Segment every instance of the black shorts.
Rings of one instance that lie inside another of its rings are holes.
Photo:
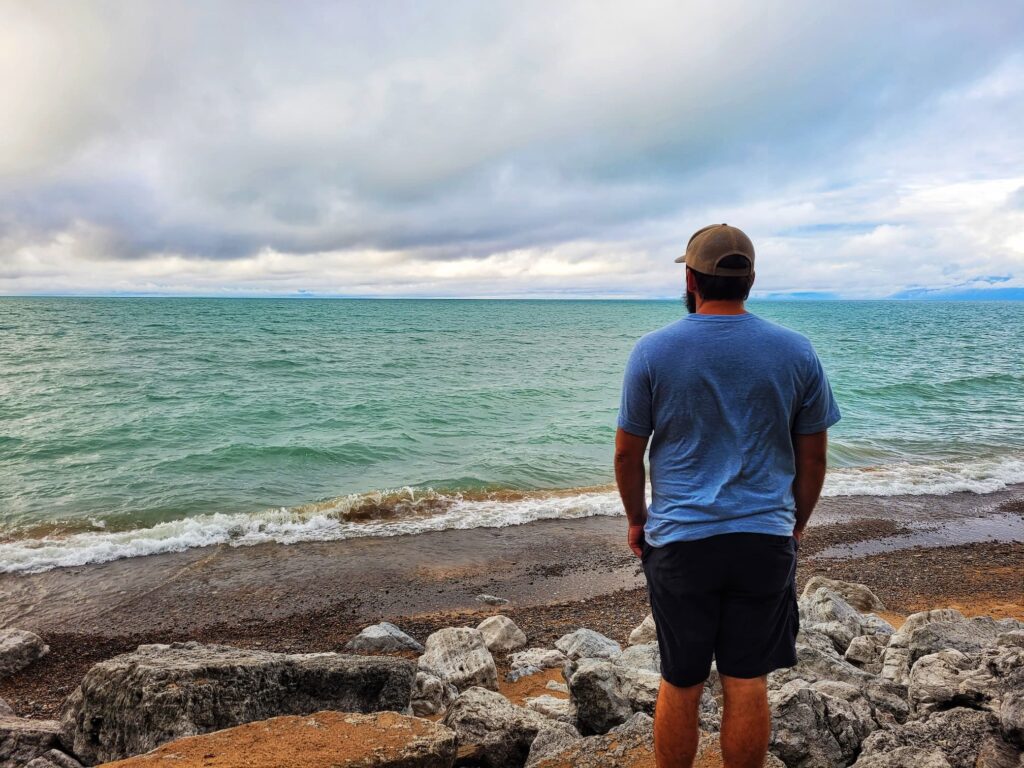
[[[738,678],[755,678],[796,663],[795,642],[799,624],[795,579],[797,552],[794,537],[735,532],[697,540],[674,542],[658,548],[644,544],[642,560],[660,649],[662,678],[679,687],[689,687],[707,680],[713,656],[720,674]]]

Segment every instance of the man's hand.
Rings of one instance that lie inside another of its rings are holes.
[[[793,537],[799,545],[802,541],[802,537],[805,529],[799,528],[795,528],[793,531]]]
[[[630,525],[628,529],[628,544],[633,553],[638,557],[642,557],[643,551],[643,545],[645,540],[644,535],[644,525]]]

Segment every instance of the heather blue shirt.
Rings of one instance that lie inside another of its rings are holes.
[[[645,533],[648,544],[657,547],[673,541],[699,539],[724,533],[749,532],[790,536],[795,524],[795,503],[792,491],[795,463],[791,433],[811,434],[824,431],[841,418],[827,378],[811,343],[802,335],[748,313],[740,315],[691,315],[639,339],[627,363],[618,426],[629,433],[651,437],[649,457],[652,493]]]

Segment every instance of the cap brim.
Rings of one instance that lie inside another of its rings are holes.
[[[675,263],[684,263],[686,258],[686,254],[684,252],[684,254],[680,256],[675,259]]]

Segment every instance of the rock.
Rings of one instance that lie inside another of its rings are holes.
[[[14,711],[6,701],[0,698],[0,717],[10,716],[14,716]]]
[[[570,695],[577,712],[576,727],[585,735],[604,733],[627,720],[637,711],[653,715],[661,680],[660,674],[646,669],[619,665],[602,659],[582,659],[568,678]]]
[[[49,652],[49,648],[38,635],[24,630],[14,629],[1,629],[0,634],[0,680],[16,673],[43,657]]]
[[[51,750],[25,764],[25,768],[84,768],[78,761],[64,753],[57,750]]]
[[[549,695],[543,695],[538,697],[528,698],[523,702],[527,708],[554,720],[571,724],[575,723],[575,711],[570,700]]]
[[[866,585],[830,579],[822,576],[814,576],[806,583],[801,597],[807,598],[813,595],[818,589],[823,587],[837,593],[853,608],[862,613],[885,610],[885,605]]]
[[[845,653],[852,639],[859,636],[876,634],[891,635],[894,631],[891,625],[873,614],[863,615],[849,603],[837,592],[826,587],[820,587],[808,594],[805,589],[805,596],[800,599],[801,622],[809,628],[830,638],[838,653]]]
[[[568,687],[565,683],[561,683],[555,680],[548,680],[546,684],[546,689],[567,694],[569,693]]]
[[[0,716],[0,768],[22,768],[30,761],[43,755],[57,747],[60,728],[59,722],[50,720],[33,720],[11,716]]]
[[[648,614],[641,624],[634,629],[629,636],[629,645],[637,645],[657,642],[656,627],[652,615]]]
[[[478,601],[491,606],[500,606],[507,605],[511,602],[507,599],[492,595],[484,594],[475,596]]]
[[[862,745],[861,759],[891,753],[899,748],[908,746],[926,749],[941,749],[952,768],[975,768],[978,757],[984,744],[995,733],[998,721],[992,713],[963,708],[956,708],[931,714],[927,719],[910,721],[894,729],[877,730],[865,739]]]
[[[416,675],[412,696],[411,704],[413,714],[419,717],[438,715],[443,714],[449,705],[458,697],[458,688],[430,674],[420,671]]]
[[[866,700],[856,701],[857,695],[844,691],[854,702],[837,697],[825,686],[808,687],[800,681],[793,681],[768,694],[772,712],[772,729],[771,752],[780,758],[790,768],[818,768],[822,766],[848,766],[857,753],[864,738],[878,727],[872,717]],[[828,685],[838,685],[829,681]]]
[[[943,650],[952,649],[965,653],[976,653],[995,645],[1001,629],[993,620],[987,617],[976,618],[978,619],[930,622],[914,630],[910,633],[907,645],[909,649],[911,666],[920,658]]]
[[[222,768],[251,768],[256,765],[277,768],[336,768],[341,765],[356,768],[450,768],[456,757],[457,744],[455,734],[447,727],[430,721],[390,712],[363,714],[336,712],[320,712],[303,716],[283,716],[171,742],[150,753],[112,764],[109,768],[201,768],[212,765]]]
[[[513,682],[522,677],[538,673],[545,669],[562,668],[568,660],[567,656],[559,650],[539,648],[532,648],[527,650],[510,654],[509,658],[510,670],[506,678],[509,682]]]
[[[888,753],[870,755],[862,757],[853,764],[854,768],[951,768],[943,753],[939,749],[919,747],[900,747]]]
[[[1024,689],[1024,648],[998,646],[987,648],[978,654],[966,654],[954,649],[949,649],[920,658],[914,665],[910,675],[909,699],[920,713],[960,706],[999,711],[1004,697],[1013,692]]]
[[[381,710],[409,710],[416,666],[408,660],[385,657],[364,657],[331,653],[283,654],[190,642],[167,645],[142,645],[134,652],[111,658],[92,667],[64,705],[61,720],[63,745],[85,763],[105,762],[144,752],[182,735],[194,735],[283,714],[307,714],[325,709],[364,713]]]
[[[909,696],[916,709],[923,712],[954,706],[967,706],[978,708],[990,698],[989,693],[994,682],[984,670],[978,668],[977,661],[957,650],[951,649],[923,657],[914,664],[909,678]]]
[[[474,761],[484,768],[521,768],[527,760],[532,743],[539,733],[550,730],[559,731],[565,739],[578,735],[572,727],[525,708],[514,705],[500,694],[483,688],[473,687],[463,692],[448,710],[443,722],[457,734],[460,749],[471,749]]]
[[[1000,633],[997,637],[996,645],[1000,646],[1024,648],[1024,630],[1018,629]]]
[[[535,741],[525,768],[560,768],[567,765],[576,768],[631,768],[635,766],[653,766],[653,720],[648,714],[637,713],[607,734],[581,739],[569,739],[550,736],[541,736]]]
[[[378,624],[366,627],[346,644],[346,650],[361,652],[380,652],[384,653],[404,651],[423,652],[423,645],[394,625],[387,622],[382,622]]]
[[[912,661],[909,646],[911,636],[914,631],[930,623],[937,622],[966,621],[965,617],[958,611],[951,609],[937,609],[911,614],[904,622],[900,629],[890,637],[889,642],[882,655],[880,677],[902,684],[908,683]]]
[[[484,641],[483,633],[476,629],[462,627],[458,628],[446,628],[433,633],[428,637],[424,654],[419,658],[418,665],[420,669],[433,675],[461,690],[477,685],[494,691],[498,689],[497,669],[493,658]]]
[[[614,661],[616,665],[648,670],[660,674],[660,654],[657,642],[628,646]]]
[[[877,635],[862,635],[852,639],[844,655],[845,660],[870,673],[877,674],[881,668],[881,656],[888,642],[888,636]]]
[[[1024,748],[1024,690],[1010,693],[1003,700],[998,713],[1002,732],[1008,740]]]
[[[560,738],[543,735],[536,738],[525,768],[563,768],[568,765],[577,768],[652,768],[654,764],[653,741],[653,721],[649,715],[638,713],[606,734],[579,739]],[[718,734],[703,733],[699,742],[695,764],[700,766],[723,765]],[[772,755],[768,755],[764,763],[765,768],[785,768],[784,764]]]
[[[492,652],[507,652],[516,650],[525,646],[527,642],[527,638],[524,632],[510,619],[501,615],[497,615],[488,618],[481,622],[477,628],[482,633],[487,649]]]
[[[563,636],[556,641],[555,646],[572,660],[587,658],[588,659],[612,659],[620,655],[622,651],[618,643],[590,629],[581,628],[572,633]]]

